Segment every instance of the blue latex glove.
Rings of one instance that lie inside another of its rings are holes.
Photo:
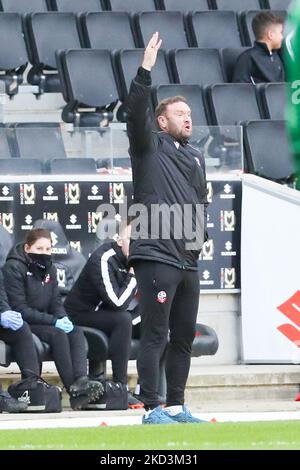
[[[8,310],[2,313],[1,314],[1,319],[0,319],[2,328],[6,328],[11,329],[15,331],[22,327],[23,325],[23,320],[21,314],[18,312]]]
[[[56,327],[62,330],[66,333],[69,333],[73,330],[74,326],[72,322],[67,318],[69,317],[64,317],[59,319],[58,319],[55,324],[55,328]]]

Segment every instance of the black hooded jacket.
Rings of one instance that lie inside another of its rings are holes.
[[[73,316],[87,312],[95,311],[97,307],[106,308],[112,310],[126,310],[129,304],[136,294],[136,280],[133,274],[128,272],[128,262],[117,243],[113,241],[105,243],[95,250],[90,257],[66,299],[64,305],[70,315]]]
[[[31,260],[24,250],[24,243],[16,245],[10,252],[3,268],[4,280],[7,294],[10,305],[13,309],[21,313],[24,320],[31,324],[37,324],[54,325],[57,319],[66,316],[65,310],[62,304],[58,288],[56,274],[56,269],[53,263],[48,273],[41,272]]]
[[[0,271],[0,318],[2,313],[11,309],[8,302],[7,296],[4,285],[3,274],[1,268]]]
[[[127,128],[130,145],[130,153],[132,164],[134,192],[134,203],[143,205],[148,216],[160,206],[164,205],[169,208],[175,205],[183,209],[186,204],[194,211],[189,219],[194,232],[196,225],[196,206],[201,207],[205,218],[205,212],[207,201],[207,190],[204,158],[199,151],[186,142],[177,143],[172,136],[164,132],[153,132],[153,127],[150,110],[151,102],[151,74],[140,66],[136,77],[132,82],[127,103]],[[150,234],[153,227],[152,219],[146,216],[143,223],[147,222],[146,236],[132,240],[130,248],[129,262],[140,259],[156,261],[172,265],[182,269],[197,270],[197,265],[200,249],[190,249],[186,247],[186,239],[183,229],[181,237],[174,236],[174,230],[168,240],[161,235],[166,219],[162,218],[159,222],[159,235],[156,239]],[[202,227],[204,233],[205,227]]]
[[[283,64],[277,51],[273,50],[271,54],[265,43],[255,41],[254,46],[241,54],[235,64],[232,82],[254,83],[252,84],[267,82],[284,82],[285,79],[284,74],[284,69]]]

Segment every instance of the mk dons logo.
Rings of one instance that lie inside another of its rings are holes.
[[[70,241],[70,246],[78,252],[81,253],[82,249],[81,251],[81,242],[79,241]]]
[[[207,240],[203,245],[201,255],[201,259],[207,261],[212,261],[214,256],[214,244],[213,240]]]
[[[56,212],[44,212],[43,215],[43,219],[45,220],[54,221],[58,222],[58,213]]]
[[[88,233],[96,233],[98,223],[102,220],[102,216],[103,216],[102,212],[88,212]]]
[[[65,186],[65,204],[79,204],[80,202],[80,187],[79,183],[66,183]]]
[[[230,289],[235,289],[236,283],[236,273],[235,268],[221,268],[221,288]]]
[[[63,288],[67,287],[66,286],[66,274],[64,269],[61,269],[57,268],[57,277],[58,287]]]
[[[21,205],[34,205],[36,201],[36,194],[35,185],[31,183],[32,184],[20,184],[20,201]]]
[[[0,213],[0,224],[11,234],[13,234],[14,222],[14,220],[13,213]]]
[[[123,204],[124,202],[125,195],[124,184],[122,183],[110,183],[110,203]]]
[[[236,221],[235,213],[234,210],[229,211],[223,210],[221,212],[221,221],[220,219],[221,225],[221,231],[235,231]]]
[[[211,182],[208,182],[207,185],[207,200],[210,204],[212,202],[213,192],[213,187]]]

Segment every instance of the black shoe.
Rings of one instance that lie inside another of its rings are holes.
[[[90,401],[90,398],[86,395],[81,395],[76,397],[70,396],[70,405],[73,410],[80,410],[88,405]]]
[[[128,408],[133,409],[139,409],[144,408],[144,404],[137,398],[139,396],[133,396],[135,395],[130,392],[128,392]]]
[[[104,390],[103,386],[101,382],[91,380],[87,377],[81,377],[74,382],[71,386],[69,390],[70,397],[70,402],[73,409],[72,403],[76,403],[76,409],[78,409],[77,403],[82,402],[84,403],[79,406],[81,407],[85,405],[91,401],[97,400],[101,396],[104,394]],[[80,398],[81,396],[82,400],[72,400],[71,404],[71,399],[75,399]]]
[[[159,405],[163,407],[166,406],[166,398],[159,395],[158,398]],[[142,395],[133,393],[133,397],[135,398],[144,404],[145,403]]]
[[[28,406],[25,402],[18,401],[18,400],[10,396],[9,393],[5,392],[0,392],[0,412],[15,413],[17,413],[22,412],[26,410]]]

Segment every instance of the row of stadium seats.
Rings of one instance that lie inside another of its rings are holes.
[[[178,48],[199,47],[204,48],[237,48],[243,46],[250,46],[254,40],[251,24],[252,18],[258,11],[246,11],[237,16],[233,11],[209,11],[189,13],[185,16],[178,12],[141,12],[132,18],[127,12],[111,12],[89,13],[78,16],[71,13],[37,13],[28,15],[24,18],[16,13],[0,13],[0,78],[5,84],[6,93],[11,96],[18,92],[18,85],[22,83],[24,79],[23,75],[29,62],[34,66],[29,71],[27,79],[30,84],[39,86],[39,93],[46,92],[60,92],[61,90],[57,74],[56,53],[60,50],[86,48],[115,50],[119,49],[144,48],[154,31],[161,31],[163,39],[163,49],[168,50]]]
[[[5,12],[12,12],[25,13],[55,11],[79,13],[77,12],[93,12],[110,10],[115,11],[124,11],[131,12],[161,10],[196,11],[214,9],[239,11],[244,9],[245,5],[245,0],[185,0],[184,2],[181,0],[1,0],[0,3],[1,10]],[[286,10],[291,0],[247,0],[247,9],[279,9]]]
[[[50,123],[40,127],[32,128],[33,134],[26,132],[29,126],[24,128],[21,124],[16,125],[14,130],[18,138],[20,149],[23,144],[23,152],[26,148],[26,154],[19,153],[19,159],[10,158],[8,153],[0,155],[0,174],[39,174],[43,173],[60,174],[91,174],[96,173],[98,167],[103,166],[104,160],[98,160],[98,166],[93,158],[71,158],[66,156],[59,124]],[[246,171],[277,181],[287,181],[292,177],[293,170],[284,120],[251,120],[243,123],[244,151],[244,160],[243,164]],[[224,156],[222,151],[226,150],[222,147],[216,145],[212,150],[207,149],[210,159],[216,161],[215,167],[223,163],[221,158],[236,158],[232,152]],[[222,135],[222,128],[209,128],[208,133],[211,142],[218,142],[218,138]],[[0,149],[5,150],[5,144],[9,152],[9,144],[3,140],[6,136],[4,127],[0,133]],[[197,142],[191,142],[203,151],[205,147]],[[241,154],[237,155],[241,162]]]

